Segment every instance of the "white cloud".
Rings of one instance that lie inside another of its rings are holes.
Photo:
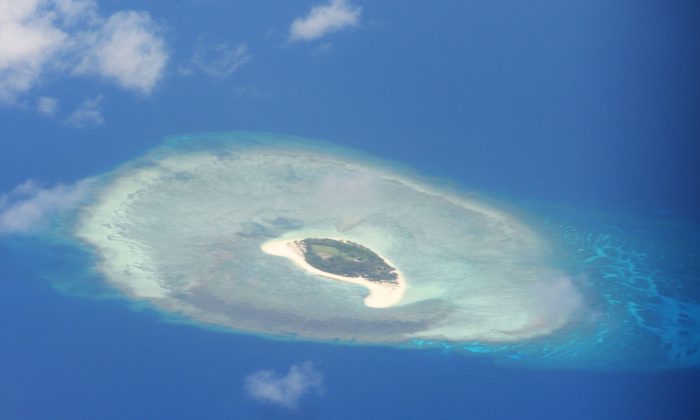
[[[66,120],[67,123],[76,127],[85,127],[91,125],[100,125],[104,123],[104,119],[102,113],[102,96],[100,95],[93,98],[83,101],[71,114]]]
[[[51,217],[74,208],[84,197],[91,187],[93,180],[83,180],[71,185],[58,184],[50,188],[43,188],[33,181],[28,180],[8,193],[0,195],[0,234],[21,233],[28,233],[39,227]]]
[[[95,74],[100,75],[113,80],[123,87],[145,93],[149,93],[161,77],[167,62],[168,56],[163,38],[159,34],[160,30],[147,12],[126,11],[113,14],[99,30],[85,37],[89,46],[88,52],[76,69],[76,73]]]
[[[68,35],[54,26],[55,15],[39,8],[41,0],[0,0],[0,102],[12,102],[17,94],[27,91],[34,85],[48,63],[57,53],[63,49]]]
[[[50,116],[54,115],[56,111],[58,103],[57,99],[52,97],[40,97],[37,101],[36,107],[38,112],[45,115]]]
[[[292,365],[286,375],[282,376],[271,370],[262,370],[249,375],[245,380],[245,390],[253,399],[287,408],[296,408],[301,397],[311,392],[315,392],[319,395],[323,393],[323,376],[316,370],[311,362],[306,362],[296,365]]]
[[[162,75],[167,59],[165,45],[158,26],[147,13],[130,11],[116,13],[105,19],[97,16],[97,3],[93,0],[0,0],[0,103],[14,103],[18,97],[39,85],[47,79],[46,75],[57,76],[74,73],[95,74],[112,80],[122,87],[145,93],[150,92]]]
[[[362,8],[357,6],[352,5],[346,0],[332,0],[327,4],[314,6],[310,11],[307,16],[295,19],[290,27],[289,38],[292,41],[311,41],[323,37],[329,33],[338,31],[359,25]]]
[[[218,78],[226,78],[252,59],[248,46],[244,43],[239,43],[235,46],[231,46],[225,42],[213,45],[207,45],[201,40],[200,40],[188,67],[181,69],[180,73],[184,75],[189,75],[195,70],[201,71],[211,77]]]

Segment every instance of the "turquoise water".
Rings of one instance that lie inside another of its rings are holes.
[[[124,163],[132,166],[170,133],[236,129],[276,131],[327,140],[413,167],[406,175],[428,176],[515,215],[553,246],[546,264],[569,275],[588,312],[548,336],[508,343],[407,341],[400,346],[311,341],[297,337],[225,330],[129,297],[105,283],[95,251],[73,239],[71,216],[50,225],[57,230],[30,238],[0,233],[0,419],[535,419],[700,419],[700,373],[694,349],[697,345],[698,257],[700,154],[700,78],[700,2],[623,1],[465,2],[346,2],[363,8],[361,24],[313,43],[288,43],[286,31],[291,22],[327,0],[233,2],[211,1],[99,2],[97,13],[105,19],[117,11],[141,10],[161,25],[171,60],[161,80],[149,95],[136,94],[107,78],[73,75],[42,53],[43,77],[14,104],[0,105],[0,192],[2,196],[30,179],[45,190],[93,176],[108,183]],[[243,387],[247,376],[268,369],[282,375],[307,361],[323,374],[325,393],[304,395],[296,411],[251,398]],[[180,77],[199,45],[247,45],[251,60],[226,79],[214,79],[201,72]],[[64,123],[85,102],[96,102],[102,124],[80,128]],[[33,109],[42,97],[55,98],[58,105],[52,117]],[[73,39],[88,22],[62,23]]]
[[[467,357],[486,357],[505,365],[535,368],[615,370],[624,369],[654,369],[696,367],[700,363],[699,344],[700,295],[695,281],[698,270],[695,253],[700,243],[697,227],[691,224],[671,223],[661,218],[620,217],[590,210],[528,202],[519,206],[517,200],[481,199],[496,207],[500,204],[548,240],[553,251],[547,262],[570,276],[583,301],[583,309],[571,316],[567,323],[550,334],[508,342],[446,340],[413,338],[387,345],[416,349],[430,348]],[[73,225],[80,222],[80,211],[54,220],[54,230],[44,238],[53,244],[62,244],[61,255],[83,255],[72,261],[64,258],[60,270],[47,273],[59,291],[88,298],[118,298],[136,309],[151,308],[160,312],[164,320],[201,326],[210,329],[233,332],[238,329],[195,319],[161,308],[147,299],[134,301],[105,283],[97,267],[102,258],[91,246],[75,241]],[[230,141],[242,148],[271,143],[294,148],[302,144],[305,150],[342,152],[356,161],[387,165],[369,156],[316,141],[302,140],[271,135],[219,133],[176,137],[149,154],[149,160],[136,160],[100,179],[95,194],[128,169],[146,167],[170,155],[205,151],[225,154]],[[282,335],[259,331],[260,335],[286,340],[304,340],[304,334]],[[338,342],[352,345],[373,344],[359,337],[355,340],[342,340]],[[405,167],[400,172],[409,177],[418,177]],[[450,184],[432,179],[433,186]],[[312,335],[307,340],[320,340]],[[456,192],[452,185],[447,191]]]
[[[515,215],[553,245],[548,264],[569,273],[582,296],[588,316],[574,317],[566,326],[548,336],[504,344],[409,340],[401,344],[377,346],[361,342],[313,341],[299,337],[243,332],[200,322],[162,309],[145,300],[134,300],[108,284],[96,268],[101,259],[89,245],[77,241],[72,233],[80,212],[67,213],[53,219],[50,230],[37,237],[3,236],[0,333],[13,339],[3,346],[0,364],[6,374],[0,382],[0,412],[11,413],[10,418],[304,418],[394,418],[518,418],[526,411],[533,418],[595,418],[692,418],[697,409],[692,391],[697,387],[698,299],[697,268],[698,226],[666,215],[634,214],[620,210],[565,206],[493,194],[486,197],[469,191],[468,197],[476,197]],[[284,373],[291,365],[310,360],[325,377],[325,395],[303,397],[299,412],[252,402],[243,389],[243,378],[262,368]],[[116,168],[97,178],[98,187],[106,185],[120,171]],[[460,190],[453,182],[443,183],[448,191]],[[126,163],[126,168],[142,165],[138,159]],[[416,173],[403,167],[401,173],[414,177]],[[373,160],[360,153],[352,158]]]
[[[494,354],[512,361],[509,365],[539,366],[596,369],[644,369],[697,367],[700,362],[698,321],[700,317],[699,291],[697,282],[699,238],[697,228],[691,224],[673,223],[660,219],[613,216],[601,213],[571,208],[561,209],[540,206],[532,210],[531,220],[538,219],[539,226],[560,246],[558,258],[560,263],[574,273],[592,311],[587,319],[580,319],[553,336],[516,345],[492,345],[477,342],[464,345],[448,343],[416,341],[415,346],[444,348],[451,351],[481,354]]]

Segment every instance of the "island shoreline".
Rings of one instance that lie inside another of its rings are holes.
[[[372,308],[388,308],[394,306],[400,302],[405,294],[406,286],[406,282],[400,271],[385,257],[381,256],[385,263],[395,268],[397,277],[395,281],[371,281],[361,277],[348,277],[325,272],[310,265],[305,259],[304,252],[296,242],[305,239],[303,238],[293,239],[273,240],[263,243],[260,248],[264,252],[271,255],[288,258],[298,267],[312,274],[333,280],[345,282],[365,287],[369,292],[364,301],[365,305]],[[332,238],[328,238],[341,241],[343,239]]]

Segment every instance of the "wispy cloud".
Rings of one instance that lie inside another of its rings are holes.
[[[19,96],[38,86],[46,79],[45,75],[94,74],[113,81],[121,87],[144,93],[150,92],[162,75],[168,56],[159,26],[145,12],[125,11],[115,13],[105,19],[97,14],[96,0],[0,0],[0,103],[14,103]]]
[[[244,43],[239,43],[235,45],[230,45],[225,42],[214,44],[208,44],[201,38],[197,44],[193,57],[188,65],[180,69],[180,73],[184,75],[192,74],[195,71],[200,71],[213,78],[225,78],[231,75],[242,66],[250,61],[252,57],[249,51],[249,47]]]
[[[245,380],[245,389],[249,396],[259,401],[272,404],[291,409],[297,408],[301,397],[312,392],[320,396],[323,392],[323,384],[324,380],[322,374],[316,370],[311,362],[305,362],[300,364],[292,365],[287,374],[283,376],[271,370],[262,370],[249,375]]]
[[[70,125],[81,128],[92,125],[100,125],[104,123],[104,120],[102,112],[102,96],[100,95],[93,98],[87,99],[82,102],[70,115],[65,122]]]
[[[335,32],[358,25],[361,18],[362,8],[351,4],[346,0],[332,0],[327,4],[315,5],[305,17],[295,19],[290,27],[289,36],[290,41],[310,41],[321,38],[330,33]]]
[[[321,180],[319,189],[315,197],[320,205],[339,209],[351,207],[350,203],[371,203],[382,198],[382,192],[377,177],[372,174],[353,171],[336,171],[330,173]]]
[[[0,195],[0,234],[21,233],[28,233],[44,224],[50,217],[73,208],[83,199],[93,183],[91,180],[83,180],[71,185],[60,184],[47,188],[42,187],[34,181],[28,180],[7,193]]]
[[[45,115],[49,116],[53,116],[57,110],[58,102],[56,98],[50,97],[40,97],[37,101],[36,107],[38,112]]]
[[[531,312],[533,315],[529,327],[533,327],[540,328],[542,324],[558,325],[570,318],[572,314],[581,311],[584,305],[584,301],[580,292],[573,282],[569,277],[562,276],[557,278],[552,279],[531,285],[529,291],[532,295],[533,308]]]

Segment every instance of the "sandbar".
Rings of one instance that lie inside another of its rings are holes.
[[[327,278],[354,284],[367,288],[369,293],[364,300],[365,305],[372,308],[388,308],[395,305],[400,302],[404,295],[406,287],[406,282],[400,271],[396,269],[397,279],[391,282],[373,281],[368,280],[362,277],[348,277],[325,272],[314,267],[307,263],[303,251],[296,242],[304,238],[295,239],[273,240],[264,243],[260,248],[267,254],[289,258],[293,263],[302,269],[310,273]],[[379,256],[389,265],[396,268],[389,260],[382,256]],[[339,240],[335,238],[328,238]]]

